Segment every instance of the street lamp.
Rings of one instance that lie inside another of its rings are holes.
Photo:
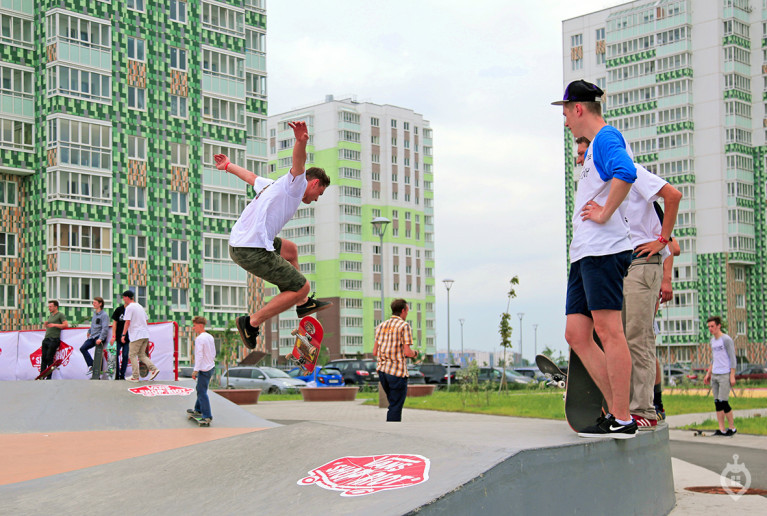
[[[522,356],[523,350],[522,329],[522,320],[524,316],[524,313],[517,313],[520,323],[520,365],[524,365],[523,360],[523,354]]]
[[[381,322],[383,322],[385,318],[384,305],[384,262],[383,239],[386,228],[391,221],[387,218],[383,217],[377,217],[372,220],[372,224],[374,227],[380,238],[380,245],[379,250],[381,258],[380,260],[381,270]]]
[[[447,383],[447,387],[448,391],[450,390],[451,376],[450,372],[451,366],[450,339],[450,301],[449,295],[450,289],[455,281],[451,279],[444,279],[443,282],[446,288],[447,292],[447,335],[448,339],[447,350],[447,360],[448,366]]]
[[[537,356],[537,332],[538,324],[533,324],[534,332],[534,348],[535,356]]]
[[[461,325],[461,348],[460,363],[462,367],[463,365],[464,352],[463,337],[463,327],[465,320],[464,318],[460,318],[459,321]]]

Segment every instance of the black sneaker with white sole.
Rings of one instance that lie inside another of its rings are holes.
[[[737,429],[731,428],[726,431],[725,436],[732,436],[736,434],[737,433]]]
[[[243,341],[244,345],[250,349],[255,349],[257,344],[257,337],[260,331],[258,327],[253,327],[250,322],[250,316],[246,315],[236,319],[236,325],[242,341]]]
[[[595,425],[585,428],[577,435],[588,438],[597,437],[609,437],[617,439],[628,439],[636,436],[638,426],[634,420],[627,424],[620,424],[611,414],[606,417],[601,417]]]
[[[716,436],[726,436],[727,434],[726,432],[722,432],[722,431],[718,429],[711,435]]]
[[[329,307],[332,303],[328,302],[324,302],[315,300],[315,293],[308,298],[307,302],[303,304],[296,307],[296,311],[299,318],[303,318],[303,317],[311,314],[325,309]]]

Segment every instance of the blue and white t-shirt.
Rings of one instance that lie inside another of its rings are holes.
[[[573,227],[573,237],[570,247],[571,264],[587,256],[603,256],[618,253],[632,249],[629,226],[626,216],[626,204],[625,200],[608,220],[603,224],[581,219],[581,212],[587,202],[593,200],[604,207],[609,194],[611,179],[616,178],[632,184],[636,179],[636,167],[633,161],[633,155],[624,138],[618,130],[610,126],[604,126],[597,134],[588,149],[578,184],[572,221]]]

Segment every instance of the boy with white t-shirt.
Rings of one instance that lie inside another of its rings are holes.
[[[125,307],[123,333],[121,337],[123,343],[126,343],[128,333],[131,339],[129,345],[129,358],[132,370],[132,375],[125,380],[135,382],[139,382],[139,361],[145,364],[148,368],[150,372],[149,380],[153,380],[158,375],[160,371],[152,362],[146,353],[149,340],[149,330],[148,326],[147,315],[143,307],[138,303],[134,301],[134,293],[130,289],[122,293]]]
[[[196,389],[197,393],[197,399],[194,409],[188,409],[187,412],[193,415],[202,417],[209,425],[212,419],[212,414],[208,394],[207,394],[209,383],[215,370],[215,361],[216,353],[215,344],[213,336],[205,331],[206,319],[200,315],[193,318],[193,329],[196,334],[194,352],[194,369],[192,374],[192,378],[197,381]]]
[[[229,252],[233,261],[252,274],[277,286],[281,292],[254,314],[237,317],[236,324],[243,343],[250,349],[255,349],[261,323],[295,305],[298,316],[302,317],[329,307],[330,303],[315,300],[314,295],[308,297],[310,284],[299,271],[297,246],[292,242],[276,236],[294,215],[301,203],[309,204],[319,198],[330,184],[330,180],[323,169],[315,167],[305,170],[306,148],[309,137],[306,123],[299,121],[287,124],[293,129],[295,140],[290,173],[274,181],[267,178],[262,178],[238,165],[231,163],[226,155],[218,154],[214,156],[217,168],[233,174],[253,186],[256,195],[242,213],[232,230],[229,241]]]

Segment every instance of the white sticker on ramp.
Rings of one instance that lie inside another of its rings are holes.
[[[185,387],[166,385],[161,384],[157,386],[156,384],[130,388],[128,389],[131,393],[147,397],[164,396],[187,396],[194,392],[194,389]]]
[[[415,486],[428,480],[430,460],[419,455],[403,454],[388,454],[373,456],[352,456],[336,459],[310,471],[308,476],[298,481],[298,485],[308,485],[315,484],[322,488],[330,490],[341,491],[341,496],[347,497],[367,495],[375,492]]]

